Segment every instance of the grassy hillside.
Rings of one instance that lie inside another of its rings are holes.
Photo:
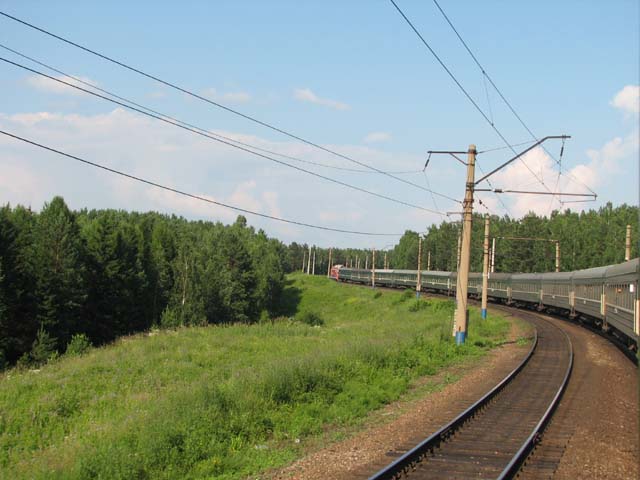
[[[4,478],[240,478],[287,462],[298,456],[307,441],[333,426],[357,425],[370,411],[400,397],[417,377],[436,373],[440,368],[480,355],[506,335],[509,327],[506,320],[494,317],[482,323],[476,310],[471,313],[469,340],[463,348],[454,346],[450,337],[453,303],[446,300],[416,301],[410,293],[380,291],[338,284],[326,279],[292,275],[288,282],[283,317],[257,325],[214,326],[155,332],[124,338],[105,348],[95,349],[80,357],[62,358],[36,371],[9,371],[0,378],[0,470]]]

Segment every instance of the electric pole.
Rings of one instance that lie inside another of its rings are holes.
[[[488,284],[489,270],[489,241],[490,219],[488,213],[485,217],[484,241],[483,252],[484,255],[483,260],[482,293],[481,315],[484,320],[487,316]]]
[[[376,252],[374,247],[372,250],[372,287],[375,288],[375,254]]]
[[[460,266],[461,246],[461,235],[462,233],[460,229],[458,233],[457,248],[457,255],[456,266],[456,270],[458,270]]]
[[[494,273],[495,271],[495,253],[496,243],[496,239],[495,236],[492,240],[491,259],[491,273]]]
[[[303,250],[303,255],[302,268],[302,272],[304,275],[305,270],[306,256],[306,252],[307,251]]]
[[[312,275],[315,275],[315,271],[316,255],[316,248],[314,247],[313,253],[312,270]]]
[[[327,277],[330,277],[331,268],[332,256],[332,248],[330,248],[329,253],[328,266],[327,273]]]
[[[421,287],[422,287],[421,282],[421,265],[422,243],[422,238],[419,234],[418,256],[417,274],[416,287],[416,297],[418,298],[420,297]]]
[[[559,136],[547,136],[539,140],[479,179],[475,181],[475,164],[477,152],[475,145],[471,144],[467,152],[457,151],[428,151],[429,157],[433,154],[444,154],[449,155],[467,167],[467,178],[465,192],[465,198],[463,202],[463,215],[462,238],[460,243],[456,295],[456,306],[453,329],[457,344],[465,343],[468,321],[467,297],[468,289],[468,279],[470,259],[471,235],[473,204],[474,191],[490,191],[496,193],[540,194],[545,195],[559,196],[564,195],[584,197],[598,197],[594,192],[589,194],[554,192],[549,190],[542,192],[511,190],[506,190],[498,188],[475,188],[480,184],[496,173],[534,149],[544,142],[550,139],[560,139],[564,140],[571,137],[566,135]],[[457,154],[464,154],[468,154],[468,161],[464,162]],[[559,264],[559,245],[557,249]]]
[[[626,230],[625,254],[625,261],[629,261],[631,258],[631,225],[627,225]]]
[[[311,274],[310,273],[311,267],[311,256],[312,248],[310,244],[309,249],[309,253],[307,263],[307,275]]]
[[[431,269],[431,253],[429,249],[427,259],[427,271],[430,271]]]
[[[556,272],[560,272],[560,242],[558,241],[556,241],[556,253],[555,266],[555,270]]]
[[[456,290],[456,308],[454,316],[454,325],[456,344],[463,344],[466,338],[468,322],[467,293],[468,293],[468,279],[470,259],[473,200],[475,171],[476,149],[475,145],[471,144],[468,151],[467,178],[465,193],[465,198],[463,202],[463,215],[462,236],[459,267],[458,270],[458,284]]]

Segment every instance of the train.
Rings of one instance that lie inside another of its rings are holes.
[[[625,263],[567,272],[531,273],[488,273],[487,297],[490,301],[518,307],[526,307],[566,316],[591,325],[615,336],[630,349],[637,352],[640,329],[640,296],[638,292],[638,280],[640,276],[640,259],[636,258]],[[418,287],[418,270],[378,269],[357,269],[339,265],[332,265],[329,276],[338,281],[385,287],[418,289],[423,292],[433,292],[451,296],[455,295],[457,276],[455,272],[425,270],[420,272],[420,282]],[[482,294],[482,273],[469,273],[468,293],[471,298],[480,298]]]

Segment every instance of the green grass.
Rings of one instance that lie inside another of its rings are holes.
[[[504,339],[510,327],[506,319],[495,316],[482,322],[474,309],[471,314],[468,343],[457,348],[450,338],[453,303],[446,300],[415,300],[407,294],[340,285],[321,277],[314,278],[292,275],[281,317],[254,325],[215,326],[156,332],[122,339],[110,346],[91,350],[82,356],[64,357],[36,371],[9,371],[0,378],[0,473],[2,478],[207,478],[236,479],[287,463],[303,453],[305,445],[329,431],[361,424],[369,412],[401,397],[419,377],[435,374],[444,367],[481,355]]]

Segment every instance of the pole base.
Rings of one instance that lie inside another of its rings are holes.
[[[461,345],[465,343],[466,336],[466,332],[462,331],[457,331],[455,337],[456,345]]]
[[[481,317],[482,319],[486,319],[487,317],[487,310],[486,308],[482,308],[481,311]]]
[[[419,299],[420,297],[420,291],[416,291],[416,298]]]

